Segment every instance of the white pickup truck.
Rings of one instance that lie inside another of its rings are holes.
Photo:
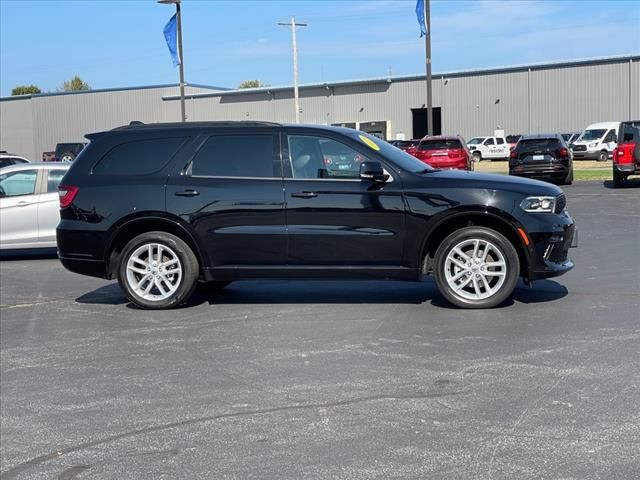
[[[468,141],[467,145],[473,156],[475,161],[499,159],[502,160],[508,159],[510,151],[509,145],[504,137],[499,137],[493,136],[491,137],[475,137]]]

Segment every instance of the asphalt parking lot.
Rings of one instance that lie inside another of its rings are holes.
[[[533,290],[520,284],[511,303],[489,311],[461,311],[444,305],[431,279],[421,283],[383,282],[248,281],[235,283],[219,294],[199,294],[183,309],[159,312],[140,311],[129,306],[115,283],[67,273],[54,258],[6,259],[0,263],[0,309],[2,478],[110,479],[173,478],[284,479],[499,478],[628,479],[640,477],[640,249],[640,182],[634,180],[629,188],[614,190],[594,181],[567,186],[568,208],[578,223],[580,246],[571,252],[577,267],[565,276],[536,283]]]

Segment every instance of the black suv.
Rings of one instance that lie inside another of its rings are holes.
[[[380,139],[351,129],[319,126],[284,125],[262,122],[196,122],[179,124],[132,125],[86,136],[91,142],[71,166],[60,187],[61,221],[57,229],[59,256],[64,266],[73,272],[105,278],[117,278],[128,299],[145,308],[170,308],[187,301],[199,281],[219,289],[234,280],[257,278],[371,278],[419,280],[431,272],[441,293],[452,304],[467,308],[490,308],[508,299],[521,275],[526,281],[563,274],[574,266],[566,255],[575,235],[574,221],[565,210],[565,195],[552,184],[503,176],[434,169]],[[361,159],[345,168],[331,169],[324,160],[326,150],[339,150]]]
[[[523,136],[511,152],[509,162],[509,175],[520,176],[534,178],[547,179],[560,184],[570,185],[573,181],[573,153],[560,134],[537,134]]]

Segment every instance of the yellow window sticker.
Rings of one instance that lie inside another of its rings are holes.
[[[364,143],[371,148],[376,151],[380,151],[380,147],[373,141],[367,137],[363,135],[359,135],[359,137],[363,143]]]

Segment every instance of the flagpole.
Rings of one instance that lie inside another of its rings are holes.
[[[185,90],[184,71],[184,62],[183,51],[182,36],[181,13],[181,8],[179,0],[176,4],[176,9],[178,40],[178,47],[180,63],[179,65],[180,77],[180,90],[181,112],[181,116],[182,122],[186,122]]]
[[[424,0],[425,4],[425,18],[426,32],[425,39],[426,61],[426,93],[427,97],[426,101],[427,107],[427,133],[429,136],[433,136],[433,121],[432,98],[432,82],[431,59],[431,39],[430,16],[430,0]]]
[[[177,37],[179,63],[180,85],[179,84],[180,92],[181,114],[181,121],[186,123],[185,93],[184,68],[183,48],[182,41],[181,7],[181,0],[156,0],[162,4],[176,4],[176,9]],[[170,50],[173,55],[173,50],[170,45]],[[169,44],[169,39],[166,40]]]

